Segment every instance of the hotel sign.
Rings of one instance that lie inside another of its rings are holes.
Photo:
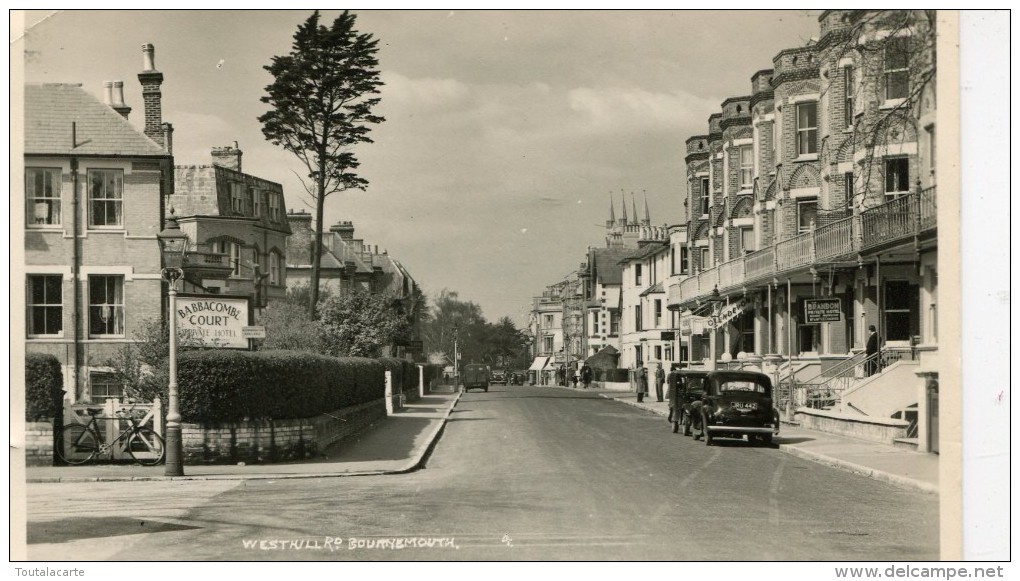
[[[177,296],[176,313],[179,337],[183,345],[199,345],[211,347],[241,348],[246,350],[249,346],[244,329],[248,326],[249,316],[249,300],[245,297],[195,296]]]
[[[809,324],[829,322],[837,322],[841,320],[841,302],[839,298],[830,298],[828,299],[807,299],[804,301],[805,317],[805,322]]]

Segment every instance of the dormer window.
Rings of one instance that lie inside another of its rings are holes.
[[[229,184],[230,196],[231,210],[233,214],[244,214],[244,204],[242,184],[236,182],[232,182]]]

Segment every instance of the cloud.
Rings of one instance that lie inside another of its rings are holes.
[[[686,126],[704,121],[708,113],[718,108],[718,100],[702,98],[683,91],[667,92],[655,92],[641,89],[599,88],[582,87],[571,90],[568,95],[570,108],[589,130],[598,132],[621,131],[627,132],[652,130],[658,132],[679,130]]]
[[[426,113],[436,109],[452,108],[462,105],[471,98],[471,88],[466,84],[451,78],[410,78],[399,73],[387,71],[380,74],[384,85],[382,89],[382,105],[387,109],[399,110],[408,113]]]

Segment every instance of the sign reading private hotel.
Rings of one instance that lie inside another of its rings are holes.
[[[244,337],[243,329],[248,324],[248,299],[233,297],[178,297],[176,310],[178,331],[181,340],[186,344],[200,344],[211,347],[248,348],[248,339]]]
[[[829,322],[837,322],[841,320],[841,303],[839,298],[830,298],[828,299],[808,299],[804,301],[805,315],[806,324]]]

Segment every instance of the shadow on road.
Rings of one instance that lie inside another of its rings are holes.
[[[202,527],[152,521],[127,517],[92,517],[88,518],[72,518],[46,522],[27,522],[27,544],[60,543],[81,539],[110,537],[197,529]]]

